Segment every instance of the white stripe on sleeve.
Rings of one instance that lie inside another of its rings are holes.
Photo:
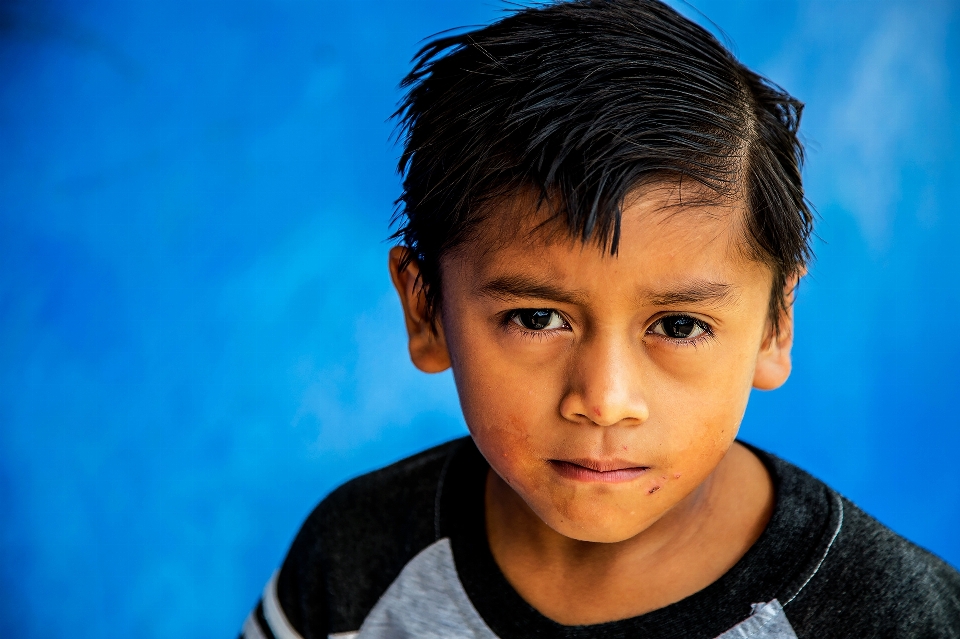
[[[259,625],[256,619],[255,608],[248,616],[243,625],[242,634],[243,639],[266,639],[263,634]]]
[[[278,599],[277,590],[278,570],[273,575],[264,590],[262,600],[264,617],[268,624],[276,639],[303,639],[299,633],[295,630],[287,619],[283,612]]]

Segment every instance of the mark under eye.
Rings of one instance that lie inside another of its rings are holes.
[[[564,328],[568,325],[558,312],[550,309],[521,309],[512,312],[509,317],[512,322],[521,327],[527,330],[534,331],[540,331]]]
[[[651,328],[649,332],[667,337],[671,339],[682,341],[693,341],[702,336],[712,334],[710,327],[704,322],[688,315],[671,315],[659,319]]]

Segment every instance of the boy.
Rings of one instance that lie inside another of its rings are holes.
[[[246,638],[347,637],[685,637],[960,637],[960,575],[942,561],[892,533],[804,471],[734,440],[751,388],[776,389],[790,374],[793,292],[806,267],[812,222],[800,180],[799,102],[739,64],[710,34],[655,0],[584,0],[523,9],[486,28],[433,41],[418,56],[399,114],[404,135],[401,245],[390,252],[390,270],[404,310],[412,362],[426,373],[452,368],[470,435],[345,484],[324,500],[308,519],[242,632]]]

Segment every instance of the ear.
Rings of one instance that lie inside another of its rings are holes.
[[[419,265],[413,258],[401,269],[402,264],[410,249],[398,246],[391,249],[389,255],[389,267],[392,280],[400,298],[403,309],[408,336],[408,346],[411,360],[415,366],[423,372],[436,373],[443,371],[450,367],[451,363],[441,324],[438,320],[430,321],[426,315],[426,302],[422,282],[419,278]]]
[[[789,377],[792,367],[791,350],[793,342],[794,328],[794,298],[796,288],[803,273],[789,277],[785,285],[784,295],[786,302],[786,309],[780,312],[779,321],[779,333],[774,333],[772,323],[768,320],[766,330],[766,336],[759,352],[753,380],[753,387],[762,390],[773,390],[783,385]]]

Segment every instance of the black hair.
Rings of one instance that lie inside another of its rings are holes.
[[[803,148],[797,134],[803,105],[779,87],[745,67],[707,31],[658,0],[581,0],[551,3],[512,11],[503,19],[476,30],[437,37],[420,50],[401,86],[406,92],[395,115],[403,149],[398,168],[404,179],[395,219],[401,226],[394,236],[410,249],[408,259],[417,261],[430,317],[440,303],[440,258],[467,239],[497,199],[533,187],[540,195],[540,203],[560,202],[555,211],[573,235],[616,254],[624,199],[641,184],[664,179],[693,180],[720,197],[747,198],[744,245],[751,257],[770,265],[774,275],[769,314],[776,331],[780,314],[789,304],[784,289],[789,277],[802,273],[811,255],[809,244],[814,220],[804,196],[801,175]]]

